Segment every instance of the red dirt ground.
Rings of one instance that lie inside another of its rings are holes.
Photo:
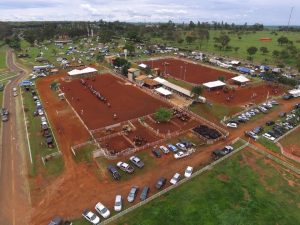
[[[162,139],[161,138],[157,136],[151,131],[147,128],[143,126],[138,122],[134,122],[133,125],[137,128],[136,130],[129,133],[128,137],[132,142],[134,138],[134,137],[139,136],[145,139],[147,142],[148,143],[154,142],[160,139]]]
[[[109,74],[103,74],[96,76],[94,81],[85,79],[92,85],[95,90],[99,91],[102,95],[106,97],[111,106],[110,108],[104,103],[99,100],[87,89],[82,86],[79,79],[75,79],[70,82],[61,81],[61,88],[62,90],[73,107],[81,117],[84,122],[87,126],[91,130],[107,126],[125,121],[147,115],[152,113],[160,107],[171,107],[163,102],[150,96],[131,85],[127,85],[124,81]],[[112,118],[115,112],[117,115],[117,119]],[[81,113],[83,109],[83,114]]]
[[[101,146],[107,148],[112,154],[120,151],[125,150],[129,148],[133,148],[134,147],[124,136],[120,135],[121,136],[117,136],[107,139],[101,143]]]
[[[159,132],[165,134],[174,132],[180,129],[181,128],[177,126],[170,122],[160,123],[156,123],[147,117],[146,119],[145,117],[145,122],[154,129],[157,130],[159,130]],[[154,119],[153,116],[152,118]]]
[[[216,102],[217,103],[221,103],[229,105],[243,105],[247,103],[253,102],[254,103],[260,103],[267,100],[266,99],[269,93],[270,98],[272,96],[278,96],[283,94],[285,90],[281,87],[277,87],[268,85],[262,85],[254,86],[248,85],[250,86],[242,87],[238,87],[234,90],[236,91],[231,91],[228,93],[224,93],[223,90],[215,90],[211,91],[205,90],[204,92],[204,96],[210,101]],[[232,97],[228,102],[227,98],[230,98],[231,95]]]
[[[141,62],[153,68],[160,68],[161,74],[164,75],[166,67],[166,74],[179,79],[192,83],[197,84],[201,84],[207,82],[216,80],[221,76],[225,77],[226,80],[232,78],[236,74],[228,72],[211,68],[210,67],[177,59],[157,59],[159,60],[147,61]],[[164,66],[166,62],[167,66]]]

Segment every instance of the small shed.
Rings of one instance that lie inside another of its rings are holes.
[[[142,86],[144,84],[144,80],[148,77],[145,75],[141,75],[137,77],[136,76],[135,80],[138,85]]]
[[[243,85],[247,84],[250,80],[244,76],[242,75],[238,75],[240,76],[237,76],[230,79],[234,81],[234,83],[240,84],[238,85]]]
[[[71,77],[83,77],[97,74],[98,70],[94,68],[90,67],[87,67],[83,69],[75,69],[68,72],[68,75]]]
[[[144,84],[143,85],[148,88],[152,89],[160,87],[161,85],[160,83],[152,79],[148,78],[147,77],[144,81]]]
[[[208,89],[210,90],[215,89],[222,88],[227,85],[226,84],[226,83],[223,82],[219,80],[215,81],[213,81],[205,83],[203,83],[203,86]]]
[[[131,82],[132,81],[137,77],[140,75],[140,70],[136,68],[129,68],[128,71],[128,78]]]

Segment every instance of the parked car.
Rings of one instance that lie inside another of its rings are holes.
[[[134,201],[136,196],[139,189],[139,187],[137,186],[133,186],[130,191],[127,198],[128,202],[130,202],[130,203]]]
[[[159,150],[157,149],[153,149],[152,151],[153,155],[157,158],[160,158],[161,156],[161,154]]]
[[[197,146],[195,144],[187,140],[180,140],[180,144],[181,142],[187,149]]]
[[[122,210],[122,196],[120,195],[116,195],[115,199],[114,210],[117,211],[117,212]]]
[[[108,165],[107,170],[108,168],[108,170],[112,175],[115,180],[120,180],[121,176],[117,169],[113,166],[112,165]]]
[[[43,110],[42,109],[38,109],[38,114],[39,116],[43,116],[44,114]]]
[[[188,166],[185,171],[184,176],[187,178],[191,176],[193,172],[193,167],[189,166]]]
[[[176,147],[181,150],[186,151],[187,150],[184,144],[180,143],[176,143]]]
[[[180,174],[179,173],[175,173],[171,180],[170,179],[170,183],[174,185],[175,184],[180,180]]]
[[[144,166],[143,160],[142,162],[141,159],[136,156],[131,156],[129,159],[133,164],[139,168],[143,168]]]
[[[95,210],[104,218],[108,218],[110,216],[110,212],[102,203],[98,202],[95,207]]]
[[[167,179],[163,177],[161,177],[161,179],[160,177],[158,181],[157,181],[155,186],[158,190],[162,188],[166,183]]]
[[[82,214],[83,217],[90,222],[95,225],[99,224],[100,222],[100,218],[93,212],[87,209],[85,209]]]
[[[232,128],[237,128],[238,127],[236,123],[227,123],[226,126]]]
[[[262,136],[269,140],[274,141],[275,139],[276,138],[272,136],[268,133],[264,133]]]
[[[19,96],[18,95],[18,93],[17,92],[13,92],[13,97]]]
[[[189,155],[187,152],[180,151],[176,153],[175,152],[174,157],[175,159],[179,159],[185,157]]]
[[[63,219],[60,217],[56,217],[52,219],[48,225],[63,225]]]
[[[263,131],[263,127],[259,127],[261,126],[254,128],[252,131],[253,133],[258,134],[262,132]]]
[[[170,151],[175,152],[178,150],[177,147],[171,144],[168,144],[167,146]]]
[[[164,146],[161,146],[159,147],[160,149],[164,154],[168,154],[169,153],[169,149],[168,148]]]
[[[143,201],[148,197],[148,192],[149,194],[150,189],[147,185],[146,187],[144,187],[142,191],[140,196],[140,200]]]
[[[245,136],[247,136],[255,140],[255,141],[259,138],[256,134],[251,131],[245,131]]]
[[[128,173],[132,173],[134,172],[134,168],[127,163],[123,162],[122,163],[121,161],[117,163],[117,167],[118,167],[123,171]]]

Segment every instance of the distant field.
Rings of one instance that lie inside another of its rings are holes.
[[[128,224],[132,225],[173,224],[208,224],[212,225],[217,224],[224,224],[228,225],[237,224],[249,225],[258,224],[271,225],[275,224],[294,225],[300,221],[299,207],[300,197],[300,180],[295,176],[285,172],[280,166],[245,148],[242,152],[223,162],[211,171],[197,177],[184,185],[181,186],[125,216],[111,224],[123,225]],[[77,222],[76,225],[86,224]]]
[[[263,47],[267,47],[269,51],[265,56],[259,50],[254,57],[254,61],[258,62],[275,63],[275,61],[272,55],[273,50],[281,50],[285,48],[278,44],[277,39],[281,36],[286,36],[289,40],[293,41],[294,45],[298,48],[300,47],[300,34],[295,32],[278,32],[277,31],[278,35],[271,34],[271,31],[259,31],[254,33],[250,32],[240,36],[243,38],[239,39],[237,35],[228,34],[231,40],[229,45],[233,47],[239,47],[239,49],[236,53],[234,50],[230,51],[221,51],[215,48],[214,45],[215,44],[214,37],[218,37],[222,31],[218,30],[210,30],[210,37],[209,42],[203,41],[201,48],[198,40],[197,40],[191,44],[184,42],[180,44],[174,41],[169,43],[170,45],[182,48],[185,48],[193,50],[200,50],[204,52],[211,53],[215,53],[221,56],[229,56],[235,58],[247,59],[247,48],[254,46],[258,48]],[[272,42],[262,42],[258,39],[267,37],[272,38]],[[161,43],[166,43],[168,42],[158,38],[150,40],[154,43],[160,42]],[[285,62],[289,64],[295,64],[297,59],[289,59]]]

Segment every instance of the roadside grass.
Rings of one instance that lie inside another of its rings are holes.
[[[209,171],[198,176],[181,186],[156,199],[111,223],[119,225],[128,224],[132,225],[173,224],[249,224],[277,224],[294,225],[296,221],[300,221],[300,217],[298,205],[300,200],[299,190],[300,180],[292,174],[288,174],[278,165],[271,163],[266,164],[263,156],[256,153],[254,154],[250,149],[246,149],[226,160]],[[86,223],[76,222],[75,225],[82,225]],[[290,180],[295,185],[289,185]]]
[[[261,137],[258,139],[258,143],[259,143],[268,149],[274,151],[272,152],[280,153],[280,147],[278,146],[273,142],[263,137]]]
[[[3,70],[7,69],[6,64],[6,46],[0,45],[0,71]]]
[[[240,140],[238,140],[234,143],[230,145],[235,149],[236,149],[244,145],[245,143],[245,142],[239,139]]]
[[[96,146],[92,144],[87,144],[89,145],[84,146],[81,148],[77,149],[75,153],[76,153],[76,156],[73,156],[75,160],[75,162],[79,163],[80,162],[86,162],[90,163],[92,160],[92,153],[95,149],[96,151]]]
[[[212,120],[216,122],[218,122],[224,118],[224,117],[228,117],[227,118],[243,110],[242,109],[242,108],[237,106],[229,107],[226,105],[221,104],[213,103],[213,107],[208,104],[204,104],[198,103],[200,104],[194,104],[189,107],[189,110],[205,118],[205,119]]]
[[[35,110],[35,104],[32,98],[31,92],[22,92],[24,102],[24,106],[27,122],[27,126],[28,130],[33,162],[30,168],[29,167],[29,172],[30,176],[35,176],[41,174],[46,177],[54,177],[59,175],[63,171],[64,165],[63,160],[61,156],[57,156],[57,158],[53,158],[47,162],[45,167],[42,162],[41,157],[58,151],[57,146],[53,148],[47,148],[44,137],[42,136],[40,124],[41,124],[40,117],[33,117],[33,113]]]

